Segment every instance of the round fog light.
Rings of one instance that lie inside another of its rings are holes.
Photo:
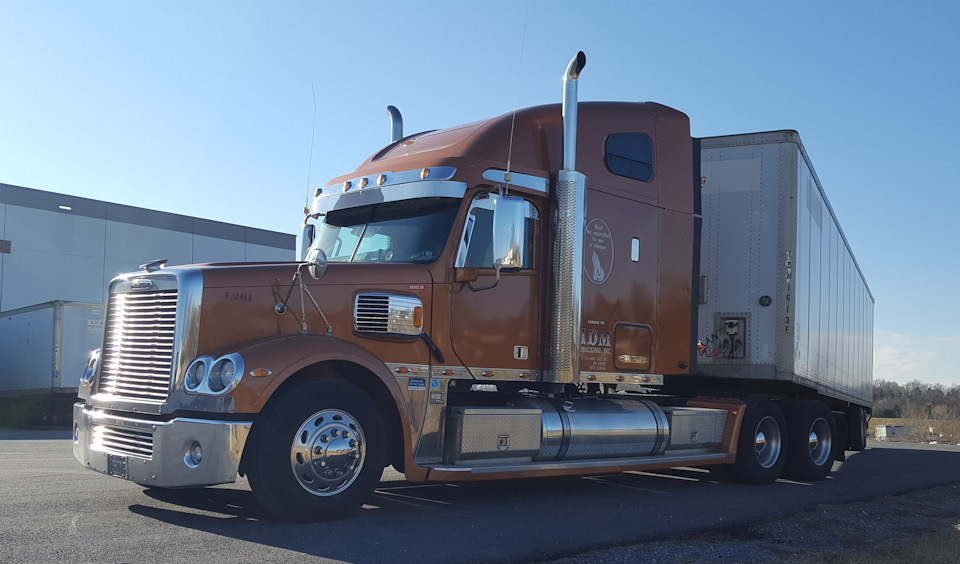
[[[186,455],[184,460],[187,465],[192,468],[196,468],[201,463],[203,456],[202,447],[198,442],[194,442],[190,447]]]

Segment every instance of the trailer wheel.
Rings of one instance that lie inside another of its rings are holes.
[[[783,413],[775,402],[768,400],[762,400],[747,404],[738,438],[737,455],[733,468],[734,476],[741,482],[760,485],[773,483],[780,475],[786,462],[786,423]]]
[[[806,481],[816,481],[824,479],[832,468],[834,460],[834,447],[838,445],[834,440],[837,436],[837,427],[832,411],[824,404],[818,401],[803,401],[797,403],[791,410],[788,418],[789,446],[786,471],[789,476],[795,479]]]
[[[857,451],[861,451],[866,448],[867,434],[867,422],[866,411],[863,407],[857,406],[852,406],[846,410],[846,447],[850,450]]]
[[[249,472],[249,482],[256,498],[265,509],[280,519],[296,521],[319,521],[339,518],[355,512],[372,493],[379,482],[386,460],[386,435],[383,420],[374,402],[359,389],[345,382],[329,380],[305,381],[287,392],[255,425],[254,451]]]

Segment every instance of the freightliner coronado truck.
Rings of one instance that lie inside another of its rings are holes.
[[[370,496],[388,464],[414,482],[477,480],[600,473],[681,466],[709,466],[721,478],[766,485],[782,475],[809,481],[823,479],[847,450],[863,450],[872,398],[872,297],[796,131],[692,139],[687,115],[656,103],[577,102],[577,80],[586,60],[580,52],[565,69],[563,101],[461,126],[404,136],[399,112],[390,107],[392,141],[355,169],[317,189],[305,216],[303,262],[166,266],[159,261],[110,282],[103,347],[91,355],[74,409],[74,454],[86,468],[149,486],[173,488],[229,483],[244,474],[261,506],[283,519],[333,519],[355,510]]]

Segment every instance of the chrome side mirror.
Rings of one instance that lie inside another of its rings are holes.
[[[314,242],[316,231],[315,225],[305,223],[303,227],[300,242],[300,252],[299,257],[303,259]]]
[[[307,265],[307,269],[312,278],[319,280],[324,276],[326,271],[328,262],[325,252],[319,248],[312,248],[309,252],[306,261]]]
[[[508,196],[497,196],[494,202],[493,229],[493,250],[494,266],[499,270],[518,270],[522,268],[524,261],[523,255],[525,234],[526,202],[523,198]]]

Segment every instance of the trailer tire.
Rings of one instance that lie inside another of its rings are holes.
[[[861,451],[866,448],[867,422],[866,411],[863,407],[857,406],[852,406],[846,410],[846,448],[853,451]]]
[[[787,435],[785,417],[777,404],[769,400],[759,400],[748,404],[745,410],[738,437],[737,456],[732,468],[734,477],[740,482],[757,485],[772,484],[782,473],[786,460]]]
[[[309,380],[288,389],[254,426],[252,459],[249,465],[249,484],[262,507],[279,519],[294,521],[320,521],[340,518],[356,512],[372,494],[381,477],[386,459],[386,434],[383,419],[372,399],[350,383],[333,380]]]
[[[791,409],[788,419],[788,451],[786,474],[793,479],[805,481],[818,481],[824,479],[831,471],[835,457],[835,449],[839,444],[836,440],[838,436],[836,422],[832,411],[820,401],[803,401],[798,403]]]

